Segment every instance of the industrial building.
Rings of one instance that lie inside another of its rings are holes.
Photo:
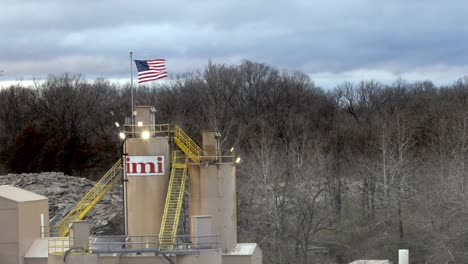
[[[120,134],[122,141],[122,149],[121,158],[114,165],[60,222],[48,228],[48,198],[43,196],[11,186],[0,186],[0,264],[32,264],[87,263],[91,264],[144,263],[207,263],[211,264],[262,263],[262,252],[256,243],[238,243],[237,236],[236,180],[236,163],[239,161],[233,150],[223,151],[220,146],[221,134],[217,131],[202,131],[202,142],[201,147],[195,142],[177,125],[155,123],[155,108],[148,106],[135,107],[134,122],[124,126]],[[93,236],[89,234],[89,225],[85,217],[102,198],[115,186],[123,184],[125,234],[118,236]],[[190,232],[186,234],[179,234],[179,222],[184,200],[188,203],[190,222]]]

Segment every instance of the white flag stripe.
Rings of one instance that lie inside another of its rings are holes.
[[[153,62],[160,62],[165,63],[166,60],[164,59],[157,59],[153,60],[147,60],[148,63]]]
[[[147,81],[151,81],[159,79],[166,77],[167,77],[167,73],[165,72],[158,75],[155,75],[143,78],[139,78],[138,83],[147,82]]]
[[[152,62],[149,61],[147,62],[150,69],[161,70],[161,71],[166,69],[165,65],[165,61],[160,62],[162,61]]]
[[[160,65],[164,65],[165,63],[165,61],[148,61],[147,63],[150,65],[159,64]]]
[[[142,79],[139,81],[139,83],[149,81],[155,80],[167,77],[167,75],[159,75],[161,76],[156,76],[148,78]]]
[[[168,73],[164,71],[158,72],[152,72],[149,71],[139,74],[138,75],[140,79],[140,77],[143,78],[150,76],[153,76],[165,73]]]
[[[145,69],[141,69],[139,70],[143,70],[138,72],[138,83],[157,80],[168,76],[167,72],[166,71],[165,60],[163,59],[155,59],[153,60],[146,60],[141,62],[147,63],[146,64],[146,71]]]
[[[138,75],[140,77],[150,76],[153,75],[163,73],[163,71],[147,70],[149,71],[139,72]]]
[[[163,66],[156,67],[152,66],[149,66],[149,69],[156,70],[157,70],[161,71],[167,69]]]

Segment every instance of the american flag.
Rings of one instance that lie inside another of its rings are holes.
[[[135,60],[135,62],[138,72],[138,83],[140,83],[157,80],[162,78],[167,77],[166,67],[165,64],[165,60],[163,59],[155,59],[153,60]]]

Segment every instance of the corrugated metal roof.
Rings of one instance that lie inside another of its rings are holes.
[[[0,185],[0,198],[2,197],[9,200],[17,202],[21,202],[34,201],[47,199],[47,197],[22,189],[8,185]]]
[[[257,245],[256,243],[238,243],[235,248],[233,248],[230,252],[222,254],[225,255],[252,255]]]

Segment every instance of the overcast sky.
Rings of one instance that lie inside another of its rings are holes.
[[[281,70],[306,72],[319,86],[332,87],[346,80],[353,81],[372,79],[390,83],[400,77],[407,80],[431,80],[439,84],[450,83],[468,74],[468,0],[390,0],[386,1],[366,0],[329,0],[325,1],[303,0],[278,1],[274,0],[202,0],[177,0],[169,1],[147,0],[122,1],[114,0],[1,0],[0,6],[0,70],[4,71],[0,81],[40,79],[50,74],[81,73],[87,78],[105,77],[111,79],[129,79],[129,51],[134,51],[134,59],[166,58],[170,75],[203,69],[209,60],[219,63],[240,63],[244,60],[266,63]]]

